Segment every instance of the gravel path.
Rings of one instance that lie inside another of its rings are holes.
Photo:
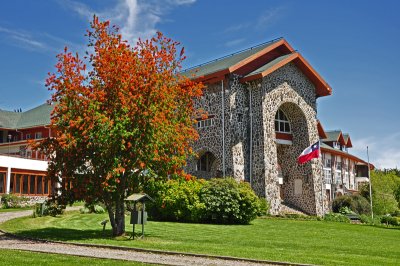
[[[130,250],[122,250],[106,248],[91,247],[81,246],[70,244],[46,242],[19,239],[0,233],[0,249],[13,249],[52,253],[74,255],[101,258],[124,260],[151,263],[161,265],[213,265],[217,266],[222,265],[232,266],[257,265],[275,265],[267,263],[224,259],[218,258],[202,257],[186,255],[155,253]],[[25,216],[32,214],[32,211],[28,210],[28,211],[0,213],[0,223],[15,218]]]

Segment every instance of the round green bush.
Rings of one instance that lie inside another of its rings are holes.
[[[332,203],[332,208],[333,212],[338,213],[342,210],[347,208],[354,212],[358,214],[368,214],[371,212],[370,207],[370,205],[367,199],[360,195],[343,195],[345,196],[340,196],[334,199]]]
[[[155,200],[145,205],[152,220],[191,222],[238,224],[246,224],[260,215],[265,215],[268,209],[266,201],[258,198],[247,182],[237,182],[232,178],[204,180],[192,179],[194,180],[172,179],[167,181],[154,178],[149,178],[146,182],[144,189],[147,194]]]
[[[204,212],[201,219],[205,222],[231,224],[248,224],[251,220],[255,219],[261,210],[261,202],[250,187],[248,183],[241,182],[239,183],[232,178],[226,178],[222,179],[212,179],[206,183],[200,191],[200,201],[205,204]]]
[[[205,181],[194,180],[174,179],[166,181],[159,180],[152,178],[147,181],[145,188],[146,193],[156,201],[146,205],[150,217],[155,220],[190,222],[198,222],[205,206],[200,201],[199,196],[199,192]]]

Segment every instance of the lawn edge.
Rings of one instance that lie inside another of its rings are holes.
[[[75,242],[69,242],[50,240],[23,236],[8,232],[1,229],[0,228],[0,232],[9,237],[22,240],[27,240],[36,242],[47,243],[53,243],[70,245],[97,248],[111,249],[116,250],[133,251],[166,255],[190,256],[195,257],[214,259],[218,259],[230,261],[237,261],[259,263],[265,264],[280,265],[284,265],[307,266],[312,266],[315,264],[307,264],[288,262],[277,261],[267,260],[261,260],[229,256],[222,256],[206,254],[194,253],[161,250],[130,247],[112,245],[96,244],[91,244]],[[45,253],[50,253],[48,252],[42,252]]]

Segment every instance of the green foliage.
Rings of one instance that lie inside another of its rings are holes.
[[[145,190],[156,202],[147,204],[150,217],[156,220],[171,221],[194,222],[198,222],[204,209],[204,204],[200,202],[199,192],[205,181],[191,180],[187,181],[179,178],[166,181],[158,180],[155,178],[151,178],[146,183]]]
[[[393,217],[389,215],[385,215],[381,217],[380,221],[382,224],[386,224],[387,226],[389,225],[398,226],[399,224],[397,219],[395,218],[397,217]]]
[[[105,213],[105,210],[101,205],[89,203],[85,203],[84,207],[79,209],[80,213],[82,214],[95,213],[100,214]]]
[[[345,206],[344,206],[340,208],[339,213],[344,215],[348,214],[352,214],[353,212],[349,207]]]
[[[55,216],[63,214],[66,207],[65,205],[61,205],[56,202],[57,201],[50,201],[52,200],[48,201],[47,200],[45,208],[44,213],[45,216],[49,215],[55,217]]]
[[[144,189],[156,202],[150,203],[148,205],[149,216],[153,219],[167,221],[197,222],[216,223],[233,223],[246,224],[260,215],[265,215],[268,209],[268,205],[265,201],[258,198],[248,184],[243,182],[239,183],[232,178],[220,179],[212,179],[208,181],[202,180],[195,180],[173,179],[166,181],[159,180],[152,178],[146,182]]]
[[[14,194],[5,194],[1,196],[1,202],[2,208],[8,209],[9,208],[20,208],[26,206],[28,201],[29,201],[29,198],[23,196],[19,196]]]
[[[369,214],[370,212],[370,205],[367,199],[360,195],[343,195],[345,196],[340,196],[335,198],[332,204],[332,208],[333,212],[338,213],[347,214],[353,212],[359,214]],[[343,213],[343,211],[347,211],[347,213]]]
[[[326,213],[324,217],[324,221],[338,222],[349,223],[350,223],[350,219],[345,215],[338,213]]]
[[[230,224],[247,224],[252,220],[256,218],[261,211],[260,201],[248,184],[243,182],[239,183],[232,178],[225,178],[223,179],[212,179],[204,185],[200,192],[200,199],[205,205],[205,211],[202,220],[206,222]]]
[[[376,170],[371,172],[372,191],[373,207],[374,214],[383,215],[392,213],[396,212],[399,208],[399,196],[400,176],[398,176],[396,171],[390,170]],[[360,188],[360,194],[365,197],[369,200],[369,184],[366,184]]]
[[[381,222],[381,217],[376,215],[374,215],[374,217],[373,221],[371,215],[367,215],[363,214],[361,216],[360,214],[360,219],[362,223],[372,225],[379,225]]]

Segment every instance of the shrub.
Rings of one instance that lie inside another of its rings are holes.
[[[225,223],[237,223],[244,224],[248,223],[259,215],[265,215],[268,209],[268,205],[264,199],[259,199],[254,193],[249,184],[244,182],[238,183],[233,178],[219,179],[212,179],[208,181],[195,179],[191,180],[175,179],[165,181],[153,178],[146,182],[144,188],[147,194],[154,199],[155,202],[149,203],[146,206],[149,213],[149,217],[156,220],[190,222]]]
[[[326,213],[324,217],[324,221],[338,222],[349,223],[350,223],[350,219],[346,216],[342,214],[338,213]]]
[[[232,224],[236,223],[241,224],[247,224],[259,214],[261,210],[261,202],[247,183],[238,183],[232,178],[225,178],[223,179],[212,179],[206,183],[200,192],[200,201],[204,203],[205,207],[202,219],[205,222]]]
[[[12,194],[3,194],[1,198],[1,202],[2,208],[20,208],[27,205],[27,203],[29,200],[29,198],[23,196],[19,196]]]
[[[93,203],[91,203],[85,202],[84,207],[79,209],[79,210],[81,214],[96,213],[98,214],[105,213],[105,209],[100,205]]]
[[[44,211],[44,215],[49,215],[55,217],[55,216],[63,214],[64,211],[66,207],[65,205],[61,205],[54,201],[47,201]]]
[[[334,199],[333,203],[332,204],[332,208],[333,212],[337,213],[341,213],[341,209],[344,210],[349,211],[346,208],[358,214],[369,214],[370,212],[370,207],[369,202],[365,198],[360,195],[353,195],[349,196],[347,195],[343,195],[345,196],[340,196]]]
[[[356,194],[357,195],[352,195],[350,196],[352,200],[352,204],[350,208],[355,212],[359,214],[370,214],[371,212],[370,204],[368,200],[364,197]]]
[[[399,224],[396,218],[397,217],[393,217],[389,215],[385,215],[381,217],[380,221],[382,224],[386,224],[387,226],[389,225],[398,226]]]
[[[149,179],[145,187],[146,193],[156,201],[156,202],[147,204],[147,209],[151,218],[156,220],[190,222],[198,222],[202,213],[204,208],[204,204],[200,202],[199,196],[199,192],[205,182],[206,181],[175,179],[164,181],[153,178]]]

